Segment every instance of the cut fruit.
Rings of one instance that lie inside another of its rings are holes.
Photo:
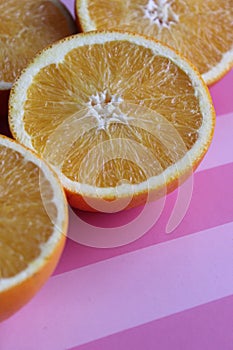
[[[214,131],[215,115],[209,92],[200,75],[191,64],[171,49],[154,40],[139,35],[117,32],[92,32],[67,38],[53,45],[38,55],[24,71],[11,90],[9,113],[9,120],[12,134],[18,140],[35,151],[48,160],[58,174],[66,190],[70,204],[75,207],[86,210],[111,211],[111,204],[116,211],[116,201],[120,201],[118,208],[122,208],[122,202],[127,208],[147,202],[148,193],[151,199],[156,199],[164,194],[166,187],[169,192],[177,186],[180,178],[185,178],[198,164],[208,149]]]
[[[82,31],[118,29],[141,33],[142,34],[151,36],[165,43],[174,48],[191,61],[199,70],[207,84],[212,84],[223,76],[233,65],[233,5],[232,0],[222,0],[218,1],[212,0],[201,1],[185,0],[115,0],[111,1],[105,0],[76,0],[76,16],[78,25]]]
[[[0,136],[0,208],[1,212],[0,223],[0,321],[9,317],[31,299],[52,273],[58,261],[64,246],[67,228],[68,215],[65,195],[59,180],[56,175],[44,161],[27,149],[10,139]]]
[[[7,111],[7,101],[6,96],[13,83],[20,72],[28,63],[36,53],[48,45],[58,40],[76,32],[75,24],[67,9],[61,4],[59,0],[6,0],[0,0],[0,106],[0,116],[5,115]]]

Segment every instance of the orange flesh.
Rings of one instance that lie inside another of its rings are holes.
[[[198,130],[203,122],[198,100],[195,96],[194,89],[188,76],[170,60],[164,57],[154,55],[150,49],[125,41],[114,41],[101,44],[79,47],[69,52],[61,63],[49,65],[42,69],[35,77],[27,92],[27,99],[24,106],[24,126],[26,131],[32,138],[32,144],[36,151],[41,154],[47,151],[46,144],[61,125],[65,125],[63,129],[63,133],[59,140],[65,139],[66,151],[62,160],[59,164],[63,172],[69,179],[96,186],[103,187],[116,186],[122,180],[135,184],[143,181],[150,176],[156,175],[181,158],[194,144],[198,137]],[[69,125],[70,121],[77,122],[78,117],[85,127],[82,133],[77,129],[77,137],[72,138],[71,133],[73,127]],[[137,160],[148,157],[146,164],[150,164],[150,159],[160,162],[158,166],[153,165],[144,167]],[[60,155],[61,148],[56,152],[56,146],[52,148],[53,158],[52,163],[56,164],[56,157]],[[122,155],[109,160],[103,159],[103,154],[109,153]],[[108,113],[104,124],[100,128],[101,116],[107,108]],[[141,106],[142,110],[137,112],[133,111],[135,104]],[[123,139],[131,140],[134,144],[124,144]],[[117,119],[113,119],[112,106],[117,114]],[[142,145],[142,153],[138,154],[137,145]],[[169,126],[178,133],[171,136]],[[98,168],[97,175],[93,176],[93,167]],[[181,146],[176,143],[177,137],[181,139]],[[106,150],[99,146],[106,143]],[[96,147],[96,153],[88,152]],[[159,115],[157,125],[154,120]],[[143,149],[149,149],[149,155]],[[148,113],[147,119],[144,113]],[[152,130],[157,127],[157,131]]]
[[[199,70],[201,74],[207,72],[210,68],[215,66],[221,60],[224,53],[232,49],[233,37],[233,7],[232,0],[215,1],[211,0],[204,1],[200,0],[196,1],[190,0],[183,1],[179,0],[171,1],[165,1],[169,8],[167,17],[160,12],[152,11],[151,17],[145,16],[145,10],[149,2],[158,5],[159,1],[139,0],[128,1],[122,0],[115,0],[111,1],[105,0],[86,0],[89,15],[98,30],[105,29],[118,29],[136,32],[151,36],[163,42],[168,44],[179,51],[191,61]],[[88,26],[85,25],[84,19],[81,19],[81,24],[84,30],[88,30]]]
[[[57,210],[55,206],[52,202],[53,191],[49,183],[35,164],[27,160],[19,153],[0,144],[0,205],[1,209],[0,226],[0,279],[3,278],[11,277],[24,270],[41,252],[40,245],[48,241],[54,229],[52,220],[56,218]],[[46,197],[43,198],[49,206],[49,217],[46,211],[41,196],[41,188]]]
[[[74,28],[61,11],[61,10],[50,1],[46,0],[41,0],[37,1],[31,0],[22,0],[18,1],[14,0],[0,0],[0,81],[12,83],[21,71],[35,54],[37,52],[51,43],[55,41],[71,34],[74,32]]]

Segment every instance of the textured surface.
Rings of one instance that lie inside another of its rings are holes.
[[[45,0],[34,2],[35,1],[22,0],[19,2],[12,0],[5,1],[0,0],[0,81],[1,85],[4,82],[10,85],[14,81],[21,71],[36,53],[48,45],[59,39],[71,34],[75,31],[74,26],[70,18],[66,18],[67,15],[62,8],[58,7],[57,2]]]
[[[143,237],[128,245],[110,249],[98,249],[83,246],[69,239],[62,258],[56,272],[43,289],[26,307],[10,319],[0,325],[0,349],[9,350],[38,350],[42,349],[57,350],[87,350],[144,349],[153,350],[184,349],[195,350],[200,349],[231,350],[233,342],[233,286],[232,282],[233,268],[233,213],[232,209],[233,143],[232,133],[233,127],[233,95],[232,90],[233,70],[227,76],[210,89],[218,115],[216,129],[212,145],[203,162],[195,174],[193,192],[189,208],[181,223],[170,235],[166,234],[166,225],[176,199],[177,193],[168,196],[162,215]],[[117,227],[126,224],[139,215],[140,209],[135,209],[122,214],[81,214],[81,218],[96,226]],[[70,225],[69,233],[70,237],[80,230],[80,224],[73,220]],[[72,11],[74,1],[66,1]],[[151,214],[157,209],[152,205]]]
[[[41,196],[42,181],[47,196],[52,200],[53,193],[50,184],[43,181],[43,174],[35,164],[26,160],[21,154],[0,144],[0,175],[0,205],[1,209],[0,226],[0,278],[5,278],[13,276],[26,268],[30,262],[37,258],[40,253],[40,245],[48,240],[53,230],[51,223],[51,219],[45,210]],[[56,209],[55,205],[51,212],[54,218],[56,218]]]
[[[199,71],[203,74],[204,79],[209,83],[214,80],[224,72],[228,65],[222,66],[220,62],[227,61],[232,64],[233,25],[232,20],[233,11],[232,0],[217,1],[211,0],[206,1],[180,0],[114,0],[110,2],[107,0],[77,0],[78,7],[79,21],[83,30],[86,31],[97,29],[119,29],[142,33],[154,37],[179,51],[198,67]],[[232,51],[229,58],[226,53]]]
[[[157,175],[182,158],[188,150],[192,148],[197,140],[203,117],[199,97],[192,84],[190,77],[169,59],[153,53],[148,47],[121,40],[74,48],[69,52],[59,64],[46,65],[37,73],[28,89],[23,118],[25,131],[30,135],[33,148],[47,159],[53,164],[60,167],[63,174],[73,181],[100,187],[114,187],[123,179],[129,183],[138,184],[149,177]],[[60,144],[59,128],[63,129],[62,137],[66,145],[51,148],[44,145],[56,136]],[[47,158],[47,152],[52,154]],[[99,170],[98,177],[95,169]],[[64,151],[64,158],[60,157]]]

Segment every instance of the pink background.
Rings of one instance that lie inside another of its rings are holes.
[[[216,129],[212,145],[203,162],[195,173],[193,193],[188,211],[179,226],[170,234],[166,234],[167,221],[175,202],[177,193],[173,193],[167,197],[164,209],[156,224],[151,227],[145,235],[131,244],[109,249],[98,249],[85,246],[68,239],[62,258],[54,274],[32,301],[11,318],[0,324],[0,350],[38,350],[42,349],[57,350],[71,349],[80,350],[128,349],[191,350],[229,350],[233,349],[233,187],[233,91],[233,70],[219,82],[210,88],[217,114]],[[93,224],[106,227],[116,227],[127,223],[140,213],[140,209],[135,209],[122,214],[80,214],[81,219]],[[74,234],[79,228],[71,219],[69,235]],[[74,1],[64,1],[72,11]],[[156,209],[152,203],[150,210]]]

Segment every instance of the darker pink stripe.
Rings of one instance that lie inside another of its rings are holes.
[[[143,325],[91,342],[87,344],[75,347],[68,350],[98,350],[109,349],[113,350],[126,349],[143,350],[141,349],[152,350],[168,350],[172,349],[191,350],[203,349],[220,350],[228,350],[232,349],[233,339],[233,295],[210,303],[187,310],[159,320],[153,321]]]
[[[150,229],[148,233],[133,243],[118,248],[110,249],[99,249],[83,246],[72,241],[68,240],[61,260],[55,272],[57,274],[116,256],[122,254],[156,244],[197,232],[233,221],[233,188],[232,184],[233,172],[233,162],[226,165],[196,173],[194,180],[194,189],[191,201],[190,206],[183,220],[173,233],[169,234],[165,234],[165,228],[176,198],[176,193],[170,194],[167,198],[166,204],[163,212],[157,223]],[[117,226],[120,221],[133,219],[132,218],[139,209],[133,209],[125,213],[113,214],[82,214],[82,216],[94,221],[97,225],[105,221]],[[108,220],[106,220],[106,215],[108,215]]]

